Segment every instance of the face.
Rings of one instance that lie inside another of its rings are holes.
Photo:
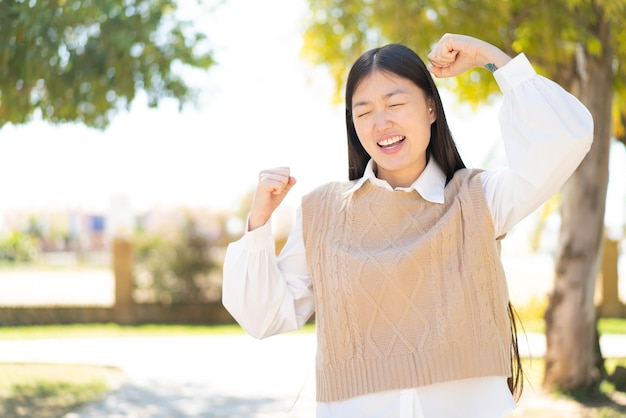
[[[370,75],[363,79],[356,88],[352,100],[352,115],[355,128],[362,146],[375,162],[377,167],[377,177],[386,181],[393,187],[409,187],[419,176],[426,166],[426,149],[430,140],[430,125],[436,120],[435,109],[427,98],[425,92],[409,80],[385,72],[375,71]]]

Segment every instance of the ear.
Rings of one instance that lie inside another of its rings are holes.
[[[429,119],[431,124],[435,122],[437,118],[436,106],[435,105],[434,101],[430,97],[427,101],[429,115]]]

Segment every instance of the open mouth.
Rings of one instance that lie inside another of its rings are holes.
[[[378,146],[382,148],[386,148],[394,146],[400,143],[405,140],[405,136],[398,135],[393,137],[387,138],[378,142],[377,143]]]

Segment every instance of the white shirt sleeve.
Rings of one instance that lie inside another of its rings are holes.
[[[239,240],[228,245],[223,271],[222,303],[246,332],[257,338],[263,338],[301,328],[314,312],[314,303],[311,277],[306,260],[302,231],[301,209],[298,209],[295,224],[280,255],[276,257],[270,221],[261,227],[247,233]]]
[[[593,120],[587,108],[575,97],[550,80],[536,74],[524,54],[520,54],[505,66],[496,71],[494,75],[504,95],[499,115],[501,129],[508,166],[500,169],[482,172],[481,178],[488,204],[492,212],[497,237],[507,233],[511,228],[543,203],[563,185],[576,169],[590,148],[593,138]]]

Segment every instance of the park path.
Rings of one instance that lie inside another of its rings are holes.
[[[314,417],[314,389],[313,385],[315,340],[312,334],[279,335],[260,341],[245,335],[217,336],[137,337],[0,341],[0,362],[45,362],[117,366],[125,372],[125,378],[120,387],[99,401],[67,415],[67,418],[130,418],[226,417],[239,418],[290,417]]]
[[[113,306],[115,299],[114,277],[112,271],[106,268],[60,268],[57,269],[0,270],[0,306],[51,306],[55,305],[68,306]]]
[[[155,337],[79,338],[0,341],[0,362],[45,362],[115,366],[123,370],[125,377],[120,386],[101,400],[69,414],[65,418],[176,418],[180,417],[279,418],[311,418],[315,416],[314,387],[314,360],[316,344],[314,334],[294,333],[272,337],[260,341],[246,335]],[[545,348],[543,335],[531,334],[520,340],[521,355],[537,357],[543,355]],[[601,343],[606,357],[626,356],[626,336],[603,336]],[[533,388],[527,388],[526,393],[532,396]]]

